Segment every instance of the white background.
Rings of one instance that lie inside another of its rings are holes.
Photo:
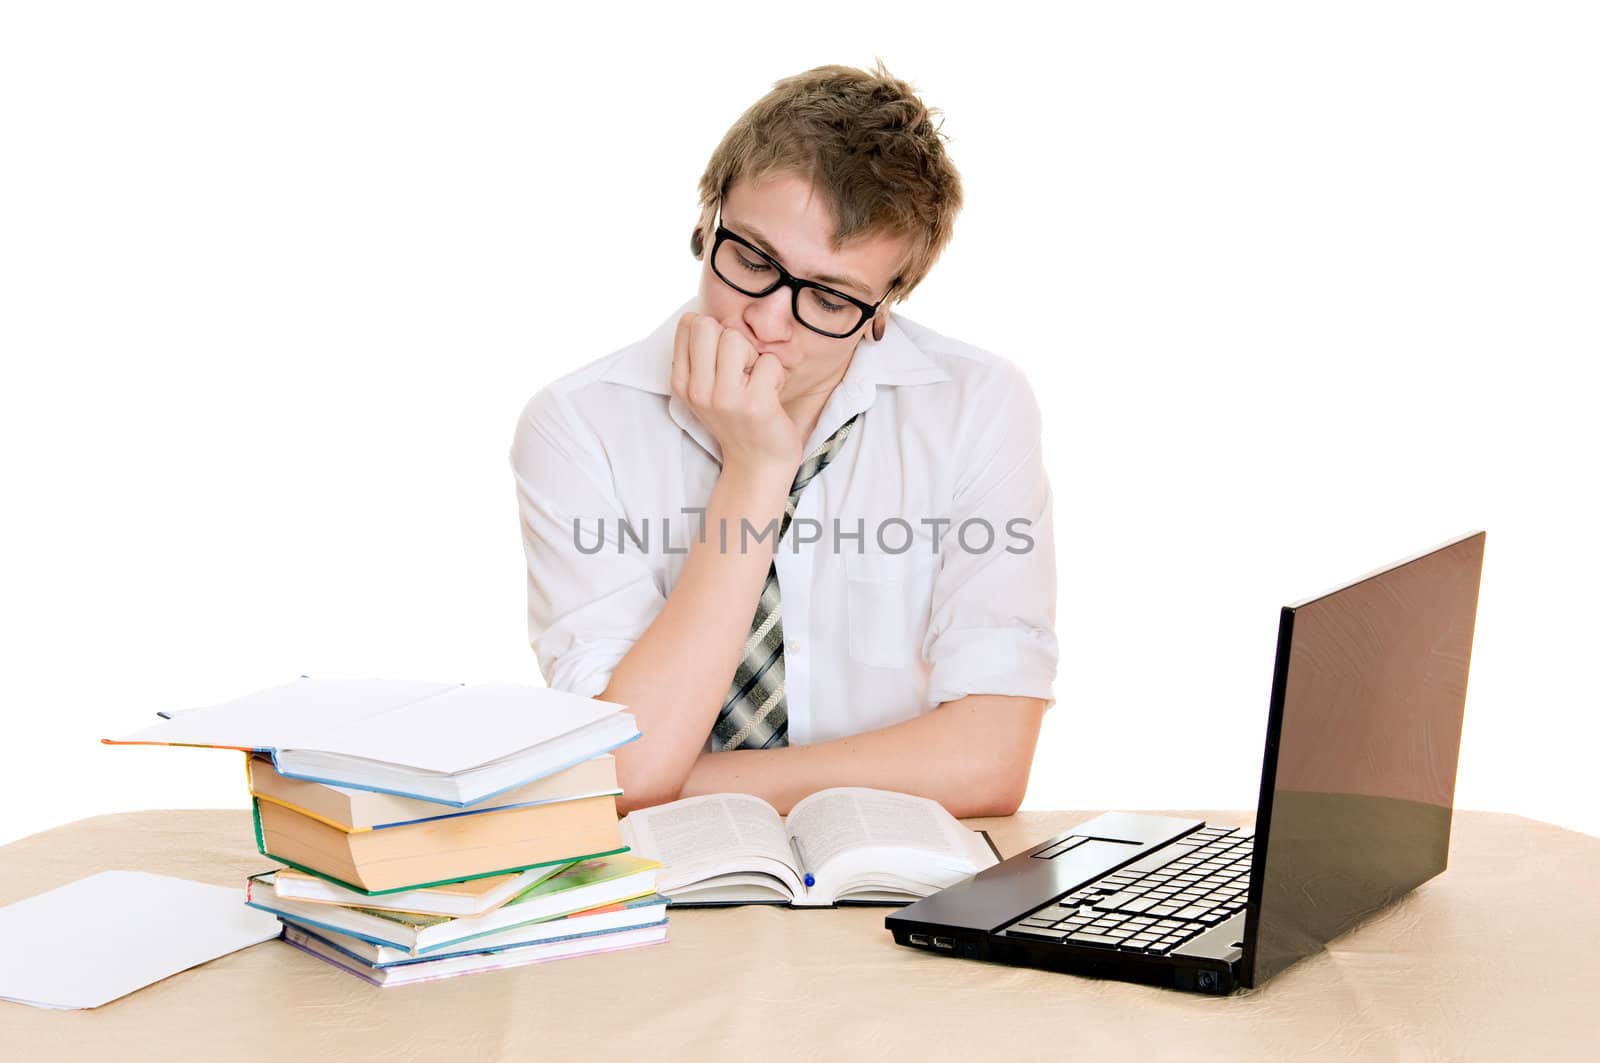
[[[1599,48],[1594,6],[1577,4],[1098,5],[1024,14],[1001,6],[732,5],[719,10],[603,8],[576,21],[529,5],[109,4],[8,3],[0,17],[0,297],[4,733],[0,733],[0,842],[92,814],[152,807],[245,807],[237,753],[99,745],[168,709],[211,703],[305,674],[542,681],[526,641],[523,566],[507,451],[522,402],[550,379],[638,339],[692,292],[696,179],[724,129],[777,78],[826,62],[885,63],[939,109],[969,200],[947,255],[903,311],[928,326],[999,352],[1026,368],[1043,408],[1059,535],[1061,669],[1026,802],[1029,808],[1253,808],[1279,607],[1480,526],[1489,532],[1457,795],[1460,807],[1507,810],[1596,833],[1595,390],[1600,272]]]

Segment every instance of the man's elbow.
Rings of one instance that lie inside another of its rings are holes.
[[[672,778],[662,770],[660,751],[646,737],[624,745],[613,751],[616,769],[617,785],[622,792],[616,799],[618,815],[624,816],[635,810],[667,803],[679,799],[684,778]],[[631,700],[613,690],[610,682],[598,695],[596,699],[632,706]]]
[[[637,810],[652,807],[666,802],[654,799],[652,795],[646,794],[640,794],[624,789],[623,793],[617,797],[616,802],[617,813],[619,817],[624,817]]]
[[[1024,743],[1006,755],[997,757],[984,766],[970,784],[977,811],[969,812],[969,816],[983,816],[1004,817],[1015,814],[1023,803],[1031,774],[1033,747],[1032,743]]]
[[[675,783],[659,775],[649,776],[636,771],[626,771],[620,760],[618,766],[618,787],[623,791],[617,798],[618,815],[626,815],[637,809],[651,807],[677,800],[681,791],[681,783]]]
[[[993,811],[988,815],[1001,817],[1013,815],[1019,810],[1024,799],[1026,788],[1026,775],[1019,782],[1007,780],[997,787],[991,799]]]
[[[968,695],[963,701],[965,730],[954,756],[967,769],[952,772],[950,777],[962,780],[957,804],[946,806],[960,818],[999,817],[1015,815],[1025,798],[1045,702],[1039,699]],[[971,756],[974,747],[985,750],[984,756]]]
[[[972,812],[971,816],[998,817],[1012,816],[1020,809],[1026,790],[1027,774],[1024,770],[1019,779],[1015,773],[1000,774],[992,778],[981,791],[977,804],[980,810]]]
[[[968,777],[958,792],[943,801],[947,810],[958,818],[1005,817],[1015,814],[1020,807],[1026,790],[1028,774],[1025,767],[1020,773],[997,767]]]
[[[642,740],[619,748],[612,754],[616,759],[617,787],[623,791],[617,798],[618,815],[625,815],[634,810],[668,803],[679,799],[685,779],[664,770],[661,761]]]

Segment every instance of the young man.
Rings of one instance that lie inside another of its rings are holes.
[[[728,132],[700,181],[701,215],[690,242],[700,266],[699,294],[644,340],[551,383],[525,406],[512,449],[528,572],[530,640],[549,685],[629,706],[644,737],[616,752],[624,811],[702,793],[748,791],[785,812],[804,795],[830,786],[867,786],[930,796],[958,816],[1010,815],[1020,804],[1057,664],[1052,499],[1041,460],[1039,410],[1021,373],[1007,361],[892,315],[947,244],[962,191],[928,109],[880,65],[874,73],[830,65],[781,81]]]

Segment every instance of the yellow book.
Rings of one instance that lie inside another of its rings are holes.
[[[388,893],[560,863],[623,851],[614,795],[431,819],[393,827],[351,831],[258,797],[252,801],[259,848],[265,856],[363,893]]]

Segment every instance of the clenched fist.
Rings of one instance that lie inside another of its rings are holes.
[[[715,437],[721,449],[724,469],[735,467],[757,471],[782,469],[791,474],[801,464],[804,438],[781,404],[780,397],[788,372],[772,354],[758,354],[745,337],[705,314],[690,311],[681,317],[676,330],[671,378],[671,388]]]

